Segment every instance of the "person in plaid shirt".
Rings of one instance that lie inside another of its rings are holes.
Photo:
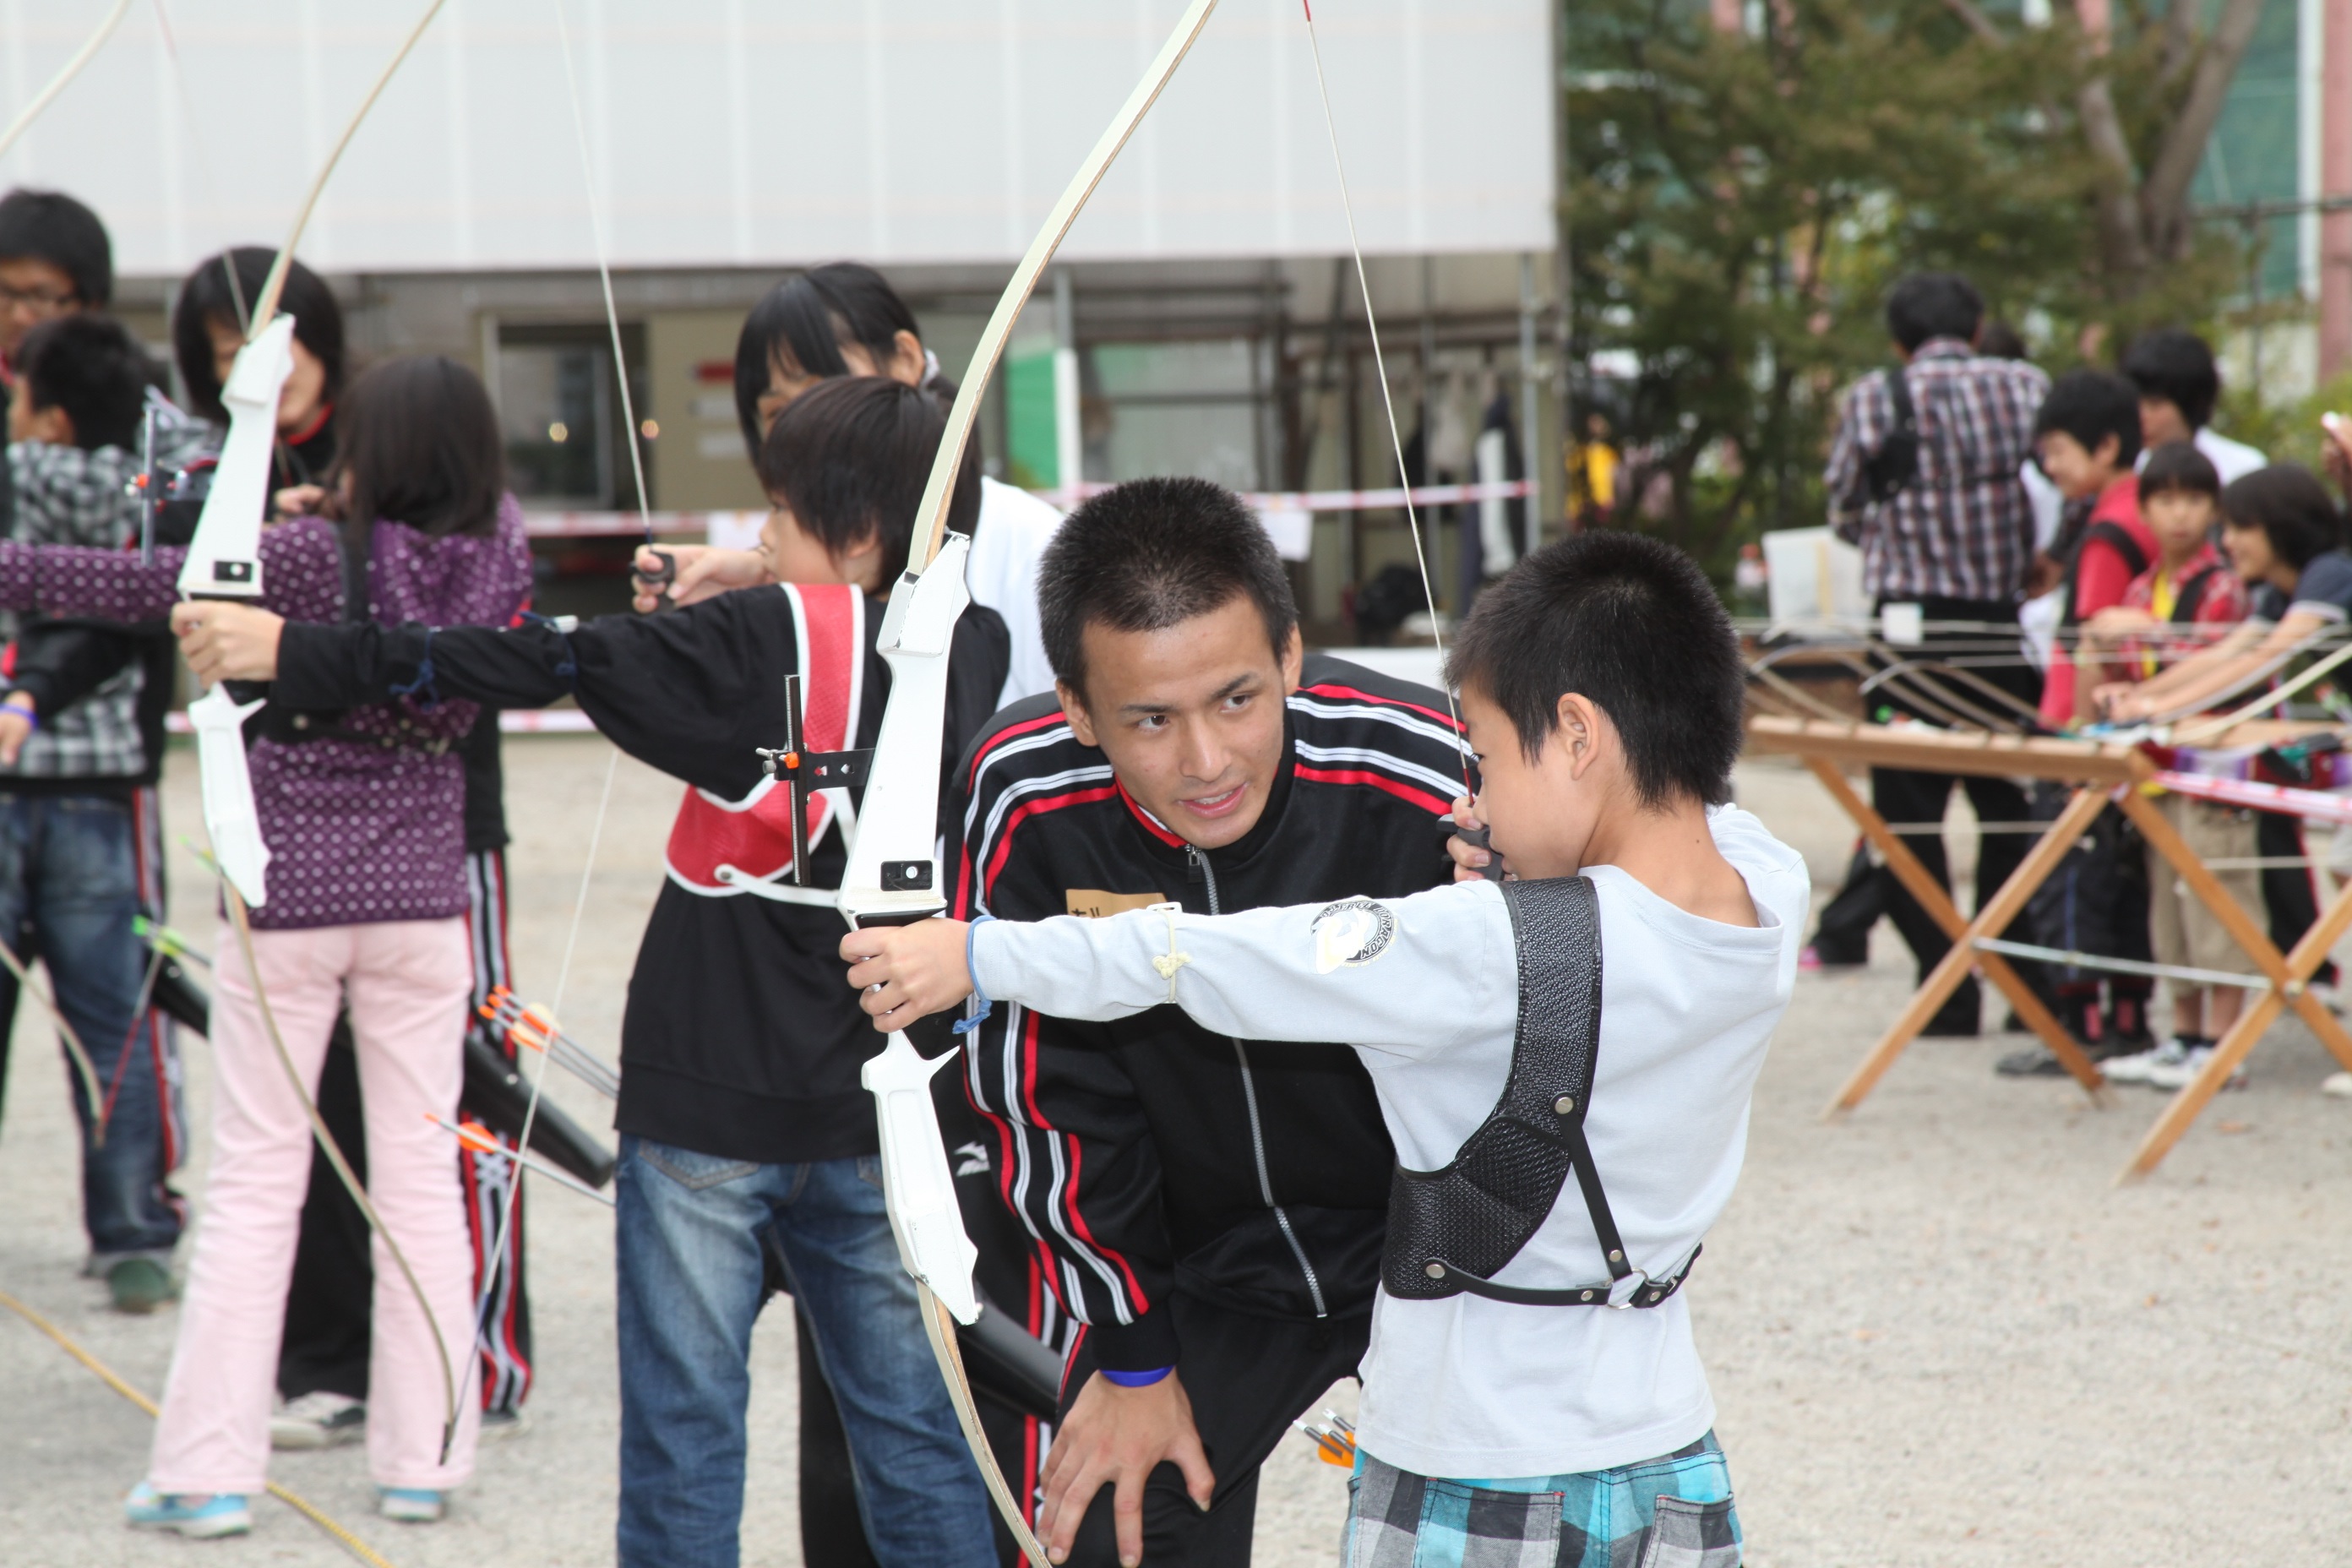
[[[150,1311],[173,1294],[169,1264],[184,1224],[185,1204],[165,1185],[186,1144],[179,1066],[171,1026],[145,1005],[146,953],[132,927],[139,914],[161,918],[160,836],[154,787],[162,757],[141,726],[143,660],[109,676],[78,701],[54,702],[48,669],[26,668],[19,637],[79,634],[12,616],[8,689],[0,710],[0,941],[50,966],[57,1000],[89,1055],[105,1093],[102,1108],[77,1083],[74,1095],[84,1134],[83,1184],[89,1273],[104,1278],[119,1310]],[[139,504],[130,490],[149,410],[147,356],[118,321],[76,310],[36,325],[18,343],[6,466],[11,497],[5,536],[24,543],[122,548],[135,536]],[[178,455],[202,443],[203,430],[164,405],[154,405],[159,444]]]
[[[1889,604],[1916,604],[1927,624],[1963,623],[1977,629],[1927,633],[1928,657],[1937,643],[1984,644],[1984,624],[2013,628],[2035,553],[2032,510],[2021,472],[2032,456],[2034,418],[2051,384],[2032,363],[1977,353],[1985,313],[1981,295],[1956,273],[1920,273],[1902,279],[1887,300],[1886,321],[1903,365],[1857,382],[1844,396],[1825,472],[1832,528],[1864,552],[1864,584],[1876,610]],[[2022,823],[2029,816],[2023,793],[2011,781],[1879,768],[1872,773],[1874,804],[1891,823],[1940,823],[1954,784],[1965,787],[1981,822]],[[1906,891],[1890,879],[1886,910],[1915,955],[1922,977],[1945,955],[1949,941]],[[1987,832],[1981,838],[1975,879],[1979,902],[2007,879],[2023,856],[2025,839],[2013,832]],[[1973,1036],[1981,1006],[1975,980],[1965,981],[1925,1033]],[[1978,670],[2030,707],[2040,700],[2040,680],[2022,664]],[[1940,883],[1949,885],[1940,829],[1906,836],[1906,843]],[[1908,468],[1898,460],[1897,377],[1913,411],[1916,457]]]

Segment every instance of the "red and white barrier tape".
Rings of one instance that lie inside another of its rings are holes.
[[[543,710],[501,711],[499,716],[501,731],[507,733],[583,733],[593,731],[595,727],[588,715],[577,709],[551,709]],[[165,714],[165,728],[170,734],[182,735],[192,733],[192,728],[184,711],[174,710]]]
[[[1408,500],[1421,507],[1465,504],[1486,500],[1526,499],[1536,491],[1534,482],[1524,479],[1493,483],[1453,484],[1360,490],[1347,489],[1294,492],[1244,492],[1241,499],[1260,512],[1335,512],[1402,508]],[[527,531],[538,538],[643,536],[646,522],[635,512],[589,510],[526,510]],[[649,518],[656,535],[709,535],[717,519],[721,528],[754,528],[765,513],[728,511],[653,511]],[[1113,487],[1090,481],[1076,490],[1048,489],[1034,492],[1041,498],[1064,508]]]
[[[2352,795],[2196,773],[2166,771],[2157,773],[2150,782],[2174,793],[2251,809],[2294,816],[2341,825],[2352,825]]]

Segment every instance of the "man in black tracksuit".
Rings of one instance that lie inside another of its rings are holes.
[[[993,1300],[1025,1309],[1033,1333],[1072,1348],[1050,1458],[1033,1432],[1015,1494],[1045,1489],[1037,1524],[1049,1547],[1075,1537],[1074,1563],[1116,1563],[1114,1515],[1140,1500],[1143,1561],[1230,1567],[1249,1562],[1258,1468],[1290,1423],[1361,1359],[1377,1282],[1393,1155],[1370,1079],[1347,1048],[1230,1039],[1203,1030],[1171,1005],[1113,1024],[1074,1023],[998,1005],[966,1054],[966,1088],[986,1121],[996,1186],[1028,1231],[1025,1257],[983,1256],[982,1280]],[[1045,558],[1039,584],[1045,640],[1062,690],[1000,711],[958,770],[965,833],[953,914],[1028,920],[1175,901],[1195,913],[1420,891],[1451,876],[1439,816],[1463,790],[1461,752],[1442,695],[1328,658],[1302,658],[1287,579],[1263,529],[1235,497],[1201,480],[1145,480],[1105,493],[1071,515]]]

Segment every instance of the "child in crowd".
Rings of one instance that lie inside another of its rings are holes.
[[[755,750],[785,741],[787,676],[801,674],[808,746],[838,751],[874,743],[890,684],[875,645],[885,592],[906,567],[917,510],[946,421],[934,397],[886,377],[828,378],[793,400],[761,437],[757,472],[773,504],[756,558],[715,562],[725,582],[762,581],[664,614],[516,626],[310,626],[243,607],[190,604],[174,614],[191,665],[205,678],[269,679],[279,699],[331,707],[413,688],[501,709],[540,707],[573,696],[614,744],[688,784],[666,854],[667,876],[643,935],[623,1022],[615,1242],[621,1415],[618,1563],[625,1568],[734,1562],[744,1493],[751,1329],[765,1301],[765,1253],[773,1247],[811,1329],[855,1458],[865,1534],[881,1568],[993,1568],[991,1507],[929,1352],[914,1287],[899,1265],[875,1169],[878,1145],[871,1100],[857,1080],[871,1037],[839,982],[832,893],[845,863],[845,816],[831,792],[810,805],[805,886],[794,886],[789,790],[762,773]],[[951,656],[943,773],[992,709],[1009,663],[1003,622],[975,604],[958,625]],[[967,458],[949,521],[962,532],[978,513],[978,466]]]
[[[2076,628],[2121,601],[2129,584],[2154,560],[2156,542],[2138,510],[2134,466],[2141,447],[2138,393],[2121,376],[2079,369],[2057,379],[2035,416],[2035,447],[2039,466],[2070,503],[2089,512],[2059,555],[2065,564],[2063,625]],[[2061,949],[2140,961],[2149,959],[2147,917],[2138,855],[2119,813],[2103,814],[2077,847],[2035,894],[2026,911],[2038,941]],[[2146,1017],[2151,980],[2053,963],[2041,971],[2054,1013],[2095,1058],[2142,1049],[2151,1042]],[[2077,683],[2074,661],[2063,647],[2053,652],[2039,711],[2052,729],[2067,729],[2076,721]],[[1996,1071],[2010,1077],[2044,1076],[2064,1071],[2048,1047],[2036,1044],[2001,1057]],[[2046,821],[2062,810],[2068,792],[2043,784],[2030,793],[2029,816]]]
[[[2139,507],[2158,545],[2158,558],[2131,583],[2121,604],[2097,613],[2084,626],[2084,664],[2105,653],[2106,671],[2120,673],[2125,684],[2156,674],[2167,661],[2215,642],[2245,617],[2247,592],[2212,544],[2221,483],[2212,462],[2185,439],[2155,447],[2137,477]],[[2238,1016],[2244,995],[2240,987],[2174,982],[2172,1034],[2148,1049],[2108,1059],[2101,1065],[2108,1079],[2178,1089]],[[2253,973],[2253,966],[2220,922],[2152,846],[2147,851],[2152,945],[2158,963],[2226,973]],[[2262,907],[2255,822],[2252,812],[2168,793],[2158,799],[2167,818],[2233,899],[2249,910]],[[2083,682],[2077,715],[2088,719],[2095,710],[2095,694],[2114,689]]]
[[[1275,1040],[1351,1040],[1372,1077],[1401,1162],[1368,1357],[1348,1563],[1737,1562],[1739,1535],[1708,1389],[1678,1289],[1738,1178],[1752,1085],[1791,990],[1809,887],[1802,859],[1727,800],[1741,738],[1742,668],[1730,625],[1705,576],[1679,552],[1638,535],[1595,531],[1535,552],[1481,596],[1451,660],[1484,788],[1454,807],[1464,827],[1484,819],[1512,882],[1484,881],[1457,838],[1462,881],[1404,897],[1194,917],[1165,904],[1096,919],[923,923],[850,933],[840,945],[866,1008],[887,1029],[978,994],[1071,1018],[1113,1019],[1172,1002],[1212,1028]]]
[[[11,643],[0,720],[0,938],[49,966],[58,1007],[89,1053],[102,1094],[96,1104],[77,1076],[71,1091],[83,1132],[82,1177],[89,1273],[104,1279],[118,1310],[152,1311],[173,1295],[171,1264],[187,1206],[165,1184],[186,1151],[180,1064],[172,1026],[146,1005],[146,953],[134,931],[138,917],[162,918],[161,837],[156,795],[173,665],[169,645],[25,615],[6,616]],[[119,321],[77,310],[36,325],[17,342],[5,482],[5,536],[26,544],[120,550],[136,535],[141,509],[131,482],[140,476],[151,415],[158,462],[185,461],[203,444],[204,429],[148,394],[149,359]],[[0,204],[0,246],[40,244],[19,196]],[[0,1030],[16,1009],[14,983],[0,985]],[[120,651],[90,669],[83,654],[121,642]],[[135,665],[140,647],[162,658]]]
[[[2121,602],[2131,581],[2147,567],[2156,553],[2154,539],[2139,511],[2134,466],[2141,447],[2138,394],[2132,384],[2118,375],[2079,369],[2057,378],[2036,416],[2034,445],[2040,466],[2070,503],[2090,502],[2090,514],[2069,555],[2065,621],[2076,626]],[[2075,672],[2072,659],[2063,650],[2053,654],[2040,710],[2052,728],[2067,728],[2077,721]]]
[[[474,706],[382,697],[316,721],[274,700],[254,720],[249,764],[261,829],[272,851],[266,905],[252,911],[250,945],[226,927],[215,948],[218,986],[210,1023],[217,1079],[206,1203],[148,1474],[127,1503],[130,1522],[206,1537],[250,1529],[249,1497],[266,1485],[273,1363],[311,1150],[305,1109],[279,1058],[279,1042],[311,1090],[338,1008],[347,1001],[367,1091],[370,1193],[415,1278],[412,1287],[378,1238],[370,1462],[388,1517],[431,1520],[470,1471],[474,1434],[471,1263],[448,1137],[426,1119],[455,1112],[468,978],[462,852],[462,763],[451,748],[473,725]],[[333,483],[343,520],[299,518],[262,535],[264,603],[318,622],[346,620],[350,585],[363,581],[375,614],[503,624],[529,591],[529,556],[519,508],[502,495],[502,450],[488,394],[470,372],[444,358],[383,363],[352,390],[349,445]],[[175,601],[184,550],[47,549],[0,542],[0,608],[45,607],[132,623],[163,619]]]

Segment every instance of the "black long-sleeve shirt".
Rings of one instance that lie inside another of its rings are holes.
[[[883,1043],[857,1006],[836,952],[843,926],[833,910],[747,896],[705,897],[666,880],[642,941],[623,1024],[619,1131],[717,1156],[778,1164],[874,1153],[878,1147],[870,1100],[858,1084],[858,1068]],[[503,709],[540,708],[572,695],[614,745],[688,784],[728,801],[746,796],[762,778],[755,748],[782,745],[786,732],[785,677],[797,669],[797,625],[788,594],[750,588],[658,616],[614,616],[583,624],[567,636],[544,624],[511,628],[285,625],[272,702],[289,709],[337,709],[373,700],[415,680],[429,653],[436,692]],[[974,605],[956,626],[942,774],[990,715],[1009,664],[1009,637],[995,613]],[[890,685],[887,666],[868,647],[854,745],[873,745]],[[810,852],[810,881],[836,885],[845,863],[840,834],[827,834]],[[869,602],[866,626],[879,628],[883,605]]]

